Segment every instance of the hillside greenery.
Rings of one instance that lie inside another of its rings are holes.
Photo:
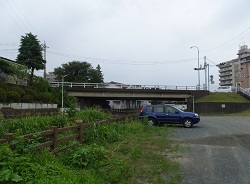
[[[51,88],[49,83],[41,77],[39,77],[35,76],[33,82],[34,83],[30,86],[22,86],[6,84],[5,82],[1,81],[0,82],[0,103],[51,103],[58,104],[58,106],[61,106],[61,102],[62,94],[61,89],[53,88]],[[64,103],[65,107],[71,107],[74,103],[76,99],[73,97],[68,96],[68,95],[65,91],[64,94]]]
[[[195,100],[195,102],[248,102],[250,101],[240,95],[236,93],[231,93],[215,92],[210,92],[209,95],[203,97]]]

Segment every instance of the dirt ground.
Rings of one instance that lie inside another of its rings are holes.
[[[176,128],[175,132],[171,136],[172,139],[182,144],[184,148],[177,160],[182,165],[182,169],[184,176],[182,183],[185,184],[191,183],[196,184],[250,184],[250,117],[234,117],[230,116],[212,117],[205,116],[201,118],[201,122],[193,127],[189,129],[181,127]]]

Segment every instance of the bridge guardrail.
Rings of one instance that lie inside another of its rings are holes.
[[[129,90],[132,89],[143,90],[148,89],[161,90],[206,90],[202,88],[199,89],[198,86],[180,86],[162,85],[135,85],[119,84],[115,84],[115,86],[108,83],[82,83],[64,82],[52,82],[50,83],[51,87],[63,87],[61,86],[68,87],[74,87],[93,88],[102,88],[121,89],[125,89]]]

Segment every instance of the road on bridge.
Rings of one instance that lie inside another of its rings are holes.
[[[171,138],[181,143],[185,149],[181,153],[177,160],[182,166],[184,177],[182,183],[186,184],[190,183],[195,184],[250,184],[250,117],[230,117],[232,116],[210,117],[205,117],[201,117],[201,122],[190,129],[179,127],[175,131]]]

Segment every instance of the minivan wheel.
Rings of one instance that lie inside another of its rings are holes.
[[[148,121],[148,125],[152,126],[156,125],[156,120],[152,118],[149,118]]]
[[[191,128],[193,125],[193,121],[190,119],[184,119],[183,124],[184,127],[187,128]]]

